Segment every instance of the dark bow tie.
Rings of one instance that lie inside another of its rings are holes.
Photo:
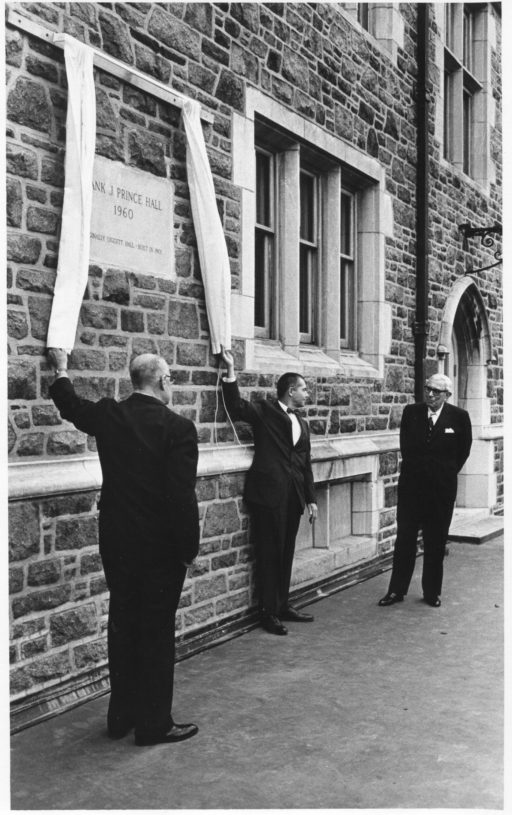
[[[287,408],[287,413],[290,414],[297,415],[297,411],[293,409],[289,408]]]

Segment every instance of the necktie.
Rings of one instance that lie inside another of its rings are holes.
[[[427,441],[429,441],[434,427],[434,424],[432,416],[428,416],[428,426]]]

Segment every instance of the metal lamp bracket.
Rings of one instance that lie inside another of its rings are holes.
[[[469,251],[468,239],[480,237],[481,246],[495,251],[494,252],[495,262],[479,269],[469,269],[467,273],[472,273],[481,272],[493,268],[502,262],[502,251],[500,246],[497,246],[496,236],[502,236],[502,226],[498,223],[485,227],[473,227],[468,223],[463,223],[458,226],[459,232],[461,232],[463,237],[463,247],[464,251]]]

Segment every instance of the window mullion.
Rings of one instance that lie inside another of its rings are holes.
[[[299,289],[297,276],[300,265],[300,205],[300,153],[297,145],[280,153],[278,168],[279,210],[277,217],[279,222],[277,267],[280,272],[280,285],[278,293],[279,334],[284,350],[296,356],[298,355],[300,338],[299,327]]]

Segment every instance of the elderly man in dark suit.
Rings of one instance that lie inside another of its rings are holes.
[[[313,622],[313,616],[292,607],[288,599],[296,535],[306,504],[311,522],[318,516],[311,464],[309,430],[307,424],[297,411],[304,406],[307,398],[307,386],[301,375],[294,373],[284,373],[277,383],[277,399],[250,402],[241,398],[236,380],[232,353],[224,350],[221,356],[227,368],[227,375],[222,382],[223,396],[228,413],[233,419],[247,422],[253,427],[255,455],[246,480],[244,496],[250,509],[256,561],[256,576],[262,626],[271,633],[286,636],[287,630],[282,621]]]
[[[424,552],[422,579],[423,598],[432,607],[440,607],[445,548],[457,492],[457,476],[469,455],[472,442],[472,429],[468,412],[446,402],[452,391],[451,379],[442,374],[435,374],[428,379],[425,387],[426,403],[408,405],[404,408],[400,430],[400,446],[402,461],[398,485],[397,530],[392,572],[388,592],[379,602],[379,606],[388,606],[402,601],[408,590],[415,564],[418,531],[422,527]]]
[[[169,410],[171,376],[165,360],[153,354],[143,354],[132,359],[130,371],[134,392],[121,403],[108,397],[95,402],[78,397],[67,375],[67,353],[61,349],[48,349],[48,360],[57,373],[49,391],[62,417],[84,432],[95,436],[103,475],[99,519],[99,547],[110,596],[108,628],[108,651],[111,691],[107,720],[109,737],[122,738],[135,726],[135,743],[140,746],[179,741],[193,736],[199,730],[195,724],[176,725],[171,717],[175,647],[175,616],[187,569],[198,553],[199,525],[195,484],[198,455],[197,432],[191,421]]]

